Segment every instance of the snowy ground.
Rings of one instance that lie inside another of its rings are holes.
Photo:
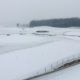
[[[72,67],[70,67],[64,70],[62,70],[58,72],[56,72],[52,74],[45,76],[34,79],[32,80],[80,80],[80,64]]]
[[[56,62],[69,57],[70,56],[78,55],[80,52],[80,29],[68,28],[67,29],[63,28],[58,29],[60,28],[43,27],[39,28],[27,28],[23,31],[22,29],[14,28],[0,28],[0,80],[20,80],[24,79],[33,75],[39,74],[41,70],[41,72],[43,72],[45,71],[44,68],[48,69],[48,66],[55,63]],[[51,79],[58,80],[66,80],[64,79],[63,79],[67,73],[63,75],[61,75],[62,73],[60,75],[64,77],[59,79],[59,78],[54,79],[56,78],[51,76],[48,78],[41,78],[41,80],[53,80]],[[50,32],[47,35],[43,34],[39,35],[41,34],[36,33],[37,30],[47,30]],[[56,74],[52,74],[57,77]],[[70,69],[72,69],[71,67]],[[36,80],[38,80],[37,78]],[[52,36],[49,36],[50,35]]]

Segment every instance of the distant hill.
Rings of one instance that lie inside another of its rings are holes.
[[[46,26],[57,27],[80,27],[80,18],[59,18],[61,19],[56,19],[42,20],[34,20],[30,22],[30,27],[42,26]]]

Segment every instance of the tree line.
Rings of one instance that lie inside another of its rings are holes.
[[[45,26],[58,27],[80,27],[80,18],[61,18],[59,19],[55,19],[41,20],[32,20],[29,25],[31,27],[41,26]]]

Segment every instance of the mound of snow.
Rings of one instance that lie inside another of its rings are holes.
[[[68,68],[57,72],[49,75],[38,78],[32,80],[80,80],[80,64],[72,67],[70,67]]]
[[[35,72],[41,69],[46,67],[46,66],[55,62],[64,58],[75,54],[80,53],[80,42],[78,42],[71,40],[61,39],[61,40],[50,43],[43,45],[42,45],[38,47],[27,49],[16,51],[8,53],[9,54],[0,55],[0,80],[19,80],[29,77]]]

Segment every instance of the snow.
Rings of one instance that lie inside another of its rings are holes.
[[[42,43],[42,45],[52,41],[55,40],[54,38],[44,37],[45,38],[41,37],[32,35],[26,34],[28,35],[21,35],[15,34],[17,35],[6,36],[4,35],[0,36],[0,44],[1,42],[0,47],[1,47],[0,50],[0,54],[1,54],[12,51],[22,49],[29,48],[35,46],[41,45]]]
[[[18,80],[18,78],[21,79],[21,78],[25,78],[29,77],[28,74],[29,73],[34,73],[32,72],[37,71],[41,69],[46,67],[48,64],[53,63],[58,60],[63,59],[61,58],[67,57],[76,53],[79,53],[80,51],[80,45],[77,45],[80,43],[76,42],[67,40],[63,40],[61,41],[45,44],[45,45],[34,48],[16,51],[9,53],[5,54],[5,56],[3,55],[0,56],[0,66],[1,64],[0,69],[1,69],[0,72],[1,72],[0,74],[0,78],[1,80],[5,80],[5,78],[8,80],[10,80],[14,79]],[[72,47],[73,45],[73,49]],[[68,50],[68,54],[67,52]],[[25,77],[24,75],[25,73]],[[2,76],[6,76],[4,77]]]
[[[74,31],[76,32],[72,31],[69,31],[71,32],[67,32],[63,35],[74,36],[80,36],[80,31]]]
[[[75,33],[77,36],[76,31],[80,31],[79,29],[68,29],[61,28],[63,29],[47,27],[44,27],[40,28],[29,28],[25,29],[25,31],[22,30],[17,28],[1,28],[0,31],[1,31],[0,34],[1,34],[0,37],[0,80],[21,80],[29,77],[33,75],[33,76],[37,74],[42,73],[45,71],[45,67],[48,71],[49,66],[52,64],[54,65],[55,62],[55,65],[57,61],[61,61],[72,57],[78,56],[80,52],[80,42],[79,37],[75,39],[75,36],[73,39],[73,36],[66,36],[63,34],[69,31],[73,31],[72,34]],[[37,35],[33,34],[38,30],[49,30],[50,32],[53,36],[49,36]],[[55,79],[55,77],[49,78],[46,77],[42,79],[45,80],[49,80],[49,79],[59,80],[60,79]],[[26,33],[22,35],[19,34],[22,33]],[[5,35],[7,34],[10,34],[10,36]],[[65,75],[61,75],[60,73],[60,75],[65,77]],[[56,36],[53,35],[56,34]]]
[[[56,72],[52,74],[45,76],[35,79],[32,80],[80,80],[80,63],[79,65],[73,66],[64,70],[62,70],[58,72]]]

